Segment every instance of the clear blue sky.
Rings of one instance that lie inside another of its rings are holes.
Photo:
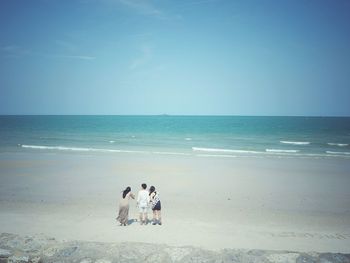
[[[0,114],[143,114],[268,115],[293,115],[350,116],[350,0],[307,0],[244,1],[226,0],[61,0],[1,0],[0,5]]]

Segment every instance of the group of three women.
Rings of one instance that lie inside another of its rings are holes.
[[[161,202],[159,197],[159,193],[156,190],[154,186],[151,186],[147,192],[147,185],[142,183],[141,188],[138,194],[137,199],[137,205],[139,209],[140,215],[140,224],[145,226],[148,222],[147,213],[148,215],[148,209],[150,206],[153,212],[153,217],[152,224],[155,225],[157,224],[162,225],[161,218]],[[135,199],[135,195],[131,192],[131,188],[127,187],[122,193],[122,197],[119,203],[119,213],[117,219],[120,223],[120,224],[125,226],[130,223],[128,219],[129,207],[129,199]]]

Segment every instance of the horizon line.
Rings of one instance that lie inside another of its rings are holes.
[[[152,117],[156,116],[171,117],[302,117],[325,118],[349,118],[350,116],[350,115],[258,115],[238,114],[0,114],[0,116],[123,116],[128,117],[137,116]]]

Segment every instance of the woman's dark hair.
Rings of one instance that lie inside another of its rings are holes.
[[[151,186],[149,190],[149,195],[150,195],[155,191],[155,187],[153,186]]]
[[[130,189],[132,188],[128,187],[123,191],[123,200],[125,198],[127,194],[132,190]]]
[[[144,183],[141,185],[144,190],[147,188],[147,185]]]

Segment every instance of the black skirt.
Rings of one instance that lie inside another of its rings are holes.
[[[161,209],[161,203],[159,200],[154,207],[152,209],[153,211],[158,210],[160,211]]]

